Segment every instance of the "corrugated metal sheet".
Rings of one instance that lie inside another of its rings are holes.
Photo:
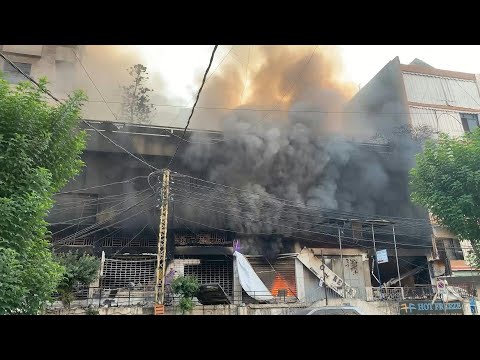
[[[436,132],[440,132],[445,133],[451,136],[462,136],[464,132],[459,112],[443,110],[410,106],[409,108],[413,128],[427,126],[431,128]]]
[[[132,283],[136,285],[140,284],[143,285],[149,285],[154,284],[156,267],[156,258],[145,257],[145,260],[129,260],[109,259],[105,259],[104,268],[104,275],[101,280],[102,287],[105,289],[116,289],[125,287]]]
[[[286,290],[286,296],[296,296],[297,291],[296,289],[295,266],[295,258],[278,259],[269,263],[267,260],[262,257],[248,257],[248,260],[256,273],[272,294],[274,296],[279,296],[278,291],[281,290]]]
[[[343,270],[340,256],[332,256],[332,270],[344,278],[345,283],[349,284],[352,287],[357,289],[366,286],[364,275],[364,263],[362,260],[362,256],[353,256],[343,257]]]
[[[200,263],[196,265],[188,264],[184,265],[184,275],[195,277],[201,285],[208,284],[219,284],[228,296],[233,296],[233,264],[231,260],[218,261],[200,260]]]
[[[480,96],[479,91],[475,82],[466,80],[438,77],[437,76],[409,73],[403,73],[403,75],[408,101],[426,104],[452,106],[476,109],[480,109]]]

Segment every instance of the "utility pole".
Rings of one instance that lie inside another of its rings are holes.
[[[380,273],[379,266],[376,249],[375,236],[374,229],[374,225],[372,222],[371,227],[372,231],[372,235],[374,250],[374,257],[376,264],[378,276],[379,285],[381,298],[383,299],[382,290],[382,286]]]
[[[163,179],[161,193],[160,221],[159,226],[158,252],[157,253],[156,281],[155,290],[155,300],[156,310],[158,304],[159,313],[163,314],[164,296],[165,284],[164,280],[165,276],[165,263],[166,257],[167,235],[168,219],[169,197],[170,169],[163,169]]]
[[[323,279],[323,283],[325,287],[325,296],[326,304],[328,307],[328,295],[327,291],[328,289],[327,285],[325,281],[325,262],[323,254],[323,250],[321,251],[322,263]]]
[[[339,226],[338,229],[338,234],[339,242],[340,254],[341,266],[342,278],[343,284],[342,282],[343,292],[343,296],[345,299],[345,276],[344,272],[343,253],[342,248],[341,231]]]
[[[398,277],[399,287],[402,287],[401,282],[401,280],[399,268],[399,262],[397,248],[396,240],[395,229],[394,224],[392,224],[392,229],[394,244],[396,260],[397,271]]]

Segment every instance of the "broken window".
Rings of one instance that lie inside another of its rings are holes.
[[[464,260],[463,252],[459,240],[450,238],[446,238],[442,239],[437,239],[436,241],[438,254],[441,259],[456,260]]]
[[[461,113],[460,115],[462,123],[463,128],[465,132],[470,132],[474,130],[478,127],[479,127],[478,116],[477,114],[473,114]]]
[[[12,84],[17,84],[21,81],[26,81],[27,79],[16,69],[13,66],[6,62],[5,61],[3,65],[4,79],[6,80]],[[27,75],[30,75],[31,71],[31,64],[27,63],[14,62],[15,65],[22,71]]]

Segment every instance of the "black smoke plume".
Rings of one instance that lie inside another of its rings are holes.
[[[257,51],[263,56],[264,61],[253,74],[247,102],[237,109],[221,116],[224,142],[214,142],[201,134],[194,135],[183,154],[183,165],[195,176],[247,191],[248,193],[230,190],[206,183],[187,184],[189,179],[179,178],[173,186],[176,214],[193,221],[185,224],[193,228],[212,227],[234,231],[248,239],[256,239],[258,250],[252,250],[253,241],[247,240],[249,251],[267,254],[286,250],[283,245],[265,246],[264,241],[279,244],[280,239],[306,237],[317,240],[323,239],[320,233],[332,233],[332,226],[318,225],[330,216],[340,217],[339,212],[349,212],[358,215],[422,218],[424,214],[409,202],[408,171],[413,165],[413,154],[417,149],[408,137],[399,137],[387,146],[355,142],[345,136],[364,124],[363,133],[375,134],[379,131],[389,131],[385,127],[374,125],[385,123],[384,118],[400,107],[401,100],[394,91],[378,97],[375,110],[368,113],[368,107],[352,119],[356,124],[347,130],[348,123],[342,111],[352,92],[352,87],[339,81],[340,61],[333,48],[318,48],[312,57],[311,48],[271,47],[258,47]],[[211,80],[202,97],[203,106],[208,106],[213,95],[215,102],[220,102],[223,93],[231,103],[231,92],[221,87],[229,88],[233,78],[242,78],[232,68]],[[276,99],[281,111],[266,112],[243,110],[271,105]],[[285,199],[298,205],[318,209],[307,212],[271,197]],[[404,234],[420,234],[419,226],[405,225],[402,229]],[[400,112],[389,119],[400,124],[407,120]],[[419,242],[418,238],[410,238],[409,242]],[[301,112],[311,109],[315,112]]]

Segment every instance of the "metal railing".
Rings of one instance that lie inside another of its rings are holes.
[[[107,307],[130,306],[153,306],[155,299],[155,285],[149,285],[147,286],[137,286],[129,288],[114,288],[92,287],[79,287],[73,292],[74,298],[69,307]],[[287,296],[287,293],[281,293],[280,296],[272,296],[270,292],[250,292],[249,296],[243,291],[233,291],[232,294],[227,296],[229,304],[266,303],[272,304],[293,303],[299,300],[293,296]],[[164,306],[177,306],[181,297],[172,293],[170,290],[165,292]],[[54,300],[50,307],[53,308],[59,308],[63,307],[60,295],[54,294],[53,298]],[[198,299],[194,297],[193,301],[195,305],[202,305]]]
[[[427,285],[412,287],[356,287],[354,292],[347,293],[343,296],[330,288],[321,287],[308,291],[305,297],[300,299],[294,296],[287,296],[287,292],[282,292],[280,296],[273,296],[268,292],[252,292],[248,295],[243,291],[234,291],[227,296],[230,304],[284,304],[299,303],[310,304],[327,299],[357,299],[369,302],[385,301],[390,302],[398,302],[404,300],[430,300],[434,298],[437,291],[436,286]],[[117,288],[89,287],[85,286],[77,288],[74,292],[74,299],[71,303],[70,307],[101,307],[134,306],[153,306],[155,299],[155,285],[150,285],[127,288]],[[466,299],[474,296],[475,290],[473,284],[457,284],[451,287],[457,294]],[[165,306],[177,306],[181,297],[167,290],[165,294]],[[62,307],[59,295],[54,295],[55,302],[50,306],[55,308]],[[193,299],[195,305],[202,305],[198,299]]]
[[[304,300],[307,304],[322,300],[329,299],[357,299],[369,302],[380,301],[384,301],[397,302],[405,300],[432,300],[435,296],[437,292],[437,287],[433,285],[423,285],[412,287],[355,287],[354,295],[347,293],[343,294],[341,290],[338,292],[328,288],[320,287],[310,291],[306,295]],[[475,287],[471,284],[456,284],[451,286],[454,291],[464,299],[474,296],[475,292]]]

